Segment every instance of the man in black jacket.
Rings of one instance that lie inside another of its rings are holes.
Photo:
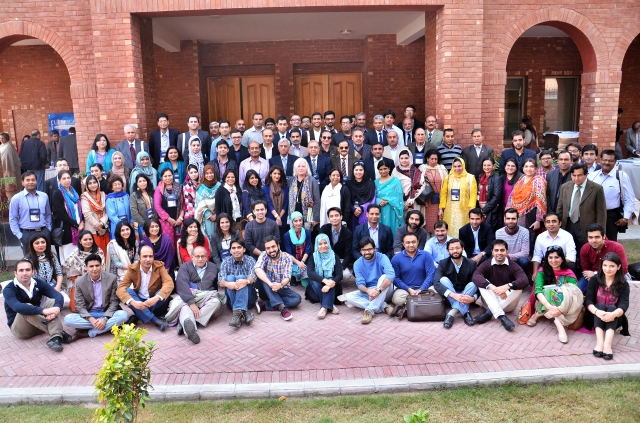
[[[491,257],[492,244],[495,239],[495,234],[491,226],[486,222],[482,222],[482,211],[478,208],[474,208],[469,211],[469,223],[463,226],[459,231],[459,238],[464,244],[467,257],[473,260],[478,265]]]
[[[332,207],[326,212],[330,223],[325,224],[320,228],[320,232],[328,236],[333,250],[341,260],[341,263],[343,271],[343,278],[347,278],[351,277],[351,272],[348,268],[352,262],[352,257],[353,239],[351,231],[344,225],[342,225],[342,213],[340,207]]]
[[[30,261],[23,259],[16,264],[14,273],[15,277],[3,290],[4,306],[8,325],[13,335],[20,339],[27,339],[44,332],[48,333],[49,339],[46,346],[58,352],[63,350],[61,343],[71,343],[71,336],[63,331],[63,324],[60,314],[64,302],[63,296],[45,281],[33,278],[33,266]],[[41,307],[43,296],[48,298]]]
[[[217,181],[222,181],[222,177],[227,170],[234,170],[238,172],[239,165],[236,161],[229,157],[229,151],[230,149],[228,143],[223,138],[216,143],[215,150],[217,154],[217,157],[213,159],[208,163],[214,167],[214,171]]]
[[[23,174],[26,171],[32,171],[36,174],[37,180],[37,191],[44,192],[45,170],[48,167],[46,145],[40,139],[40,131],[36,129],[31,132],[31,137],[23,142],[20,146],[19,155]]]
[[[169,119],[168,115],[164,113],[160,113],[157,117],[157,122],[159,129],[151,132],[149,140],[149,151],[154,168],[157,169],[164,160],[167,149],[171,146],[176,146],[179,133],[177,130],[169,128]]]
[[[464,245],[461,240],[453,238],[447,242],[447,247],[450,257],[442,260],[439,263],[434,278],[434,288],[438,293],[446,298],[450,302],[452,309],[446,316],[443,326],[448,329],[452,326],[455,315],[459,312],[463,315],[464,323],[470,326],[474,324],[474,320],[469,311],[469,306],[478,299],[478,294],[476,285],[472,281],[473,273],[476,266],[474,261],[462,256]]]
[[[354,229],[353,236],[353,260],[354,262],[361,257],[359,245],[360,239],[368,237],[374,239],[376,246],[376,251],[386,255],[391,260],[394,255],[393,244],[394,240],[392,232],[390,227],[379,222],[381,213],[381,209],[379,205],[373,204],[368,207],[366,215],[368,222],[360,225]]]
[[[570,181],[571,181],[571,176],[570,169],[572,161],[572,157],[570,153],[562,149],[557,155],[558,168],[548,172],[546,176],[547,185],[546,190],[547,206],[547,211],[555,213],[559,199],[561,186]]]
[[[50,204],[52,207],[53,192],[58,189],[59,180],[58,182],[58,176],[57,176],[60,171],[65,170],[70,171],[70,169],[67,161],[65,157],[60,157],[56,160],[55,167],[56,171],[56,175],[44,181],[44,191],[47,195],[49,199]],[[82,193],[81,188],[81,182],[78,178],[71,176],[71,185],[76,191],[79,195]]]

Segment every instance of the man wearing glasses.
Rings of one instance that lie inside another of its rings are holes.
[[[580,145],[576,142],[572,142],[567,145],[567,151],[571,154],[572,158],[572,162],[573,164],[578,163],[582,163],[581,156],[581,151],[582,149]]]
[[[333,139],[332,134],[328,129],[323,129],[320,138],[320,155],[326,157],[330,159],[334,156],[338,156],[338,151],[336,147],[331,144]]]
[[[338,145],[342,140],[346,140],[351,142],[352,136],[352,129],[350,117],[347,115],[345,115],[340,118],[341,131],[334,135],[333,138],[334,144]]]
[[[536,175],[545,178],[548,173],[554,169],[553,164],[553,156],[551,150],[542,150],[539,155],[540,166],[536,169]]]
[[[353,178],[353,168],[355,160],[355,157],[349,153],[350,146],[349,141],[343,139],[338,145],[338,155],[331,157],[331,161],[333,168],[340,169],[342,173],[343,177],[345,181]]]
[[[552,246],[557,246],[562,248],[565,253],[565,258],[568,263],[570,268],[575,268],[576,256],[576,246],[573,237],[566,231],[562,229],[559,215],[554,212],[550,212],[545,215],[544,220],[546,231],[542,233],[536,238],[532,260],[533,264],[533,275],[536,275],[543,258],[548,248]]]
[[[323,129],[330,131],[332,135],[337,133],[338,131],[334,128],[335,118],[335,113],[331,110],[329,110],[324,113],[323,119],[324,117],[324,123],[325,127]]]
[[[232,147],[229,154],[230,158],[236,161],[236,163],[240,164],[246,159],[250,157],[249,153],[248,148],[242,145],[242,133],[238,130],[233,129],[230,135],[232,143]]]
[[[314,140],[310,140],[308,146],[308,156],[304,158],[309,162],[312,175],[315,178],[319,185],[320,193],[322,193],[324,189],[329,182],[328,175],[331,169],[331,158],[320,154],[321,149],[318,141]],[[330,139],[329,132],[325,133]]]

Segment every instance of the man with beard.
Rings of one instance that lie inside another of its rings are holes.
[[[355,306],[365,310],[361,319],[361,324],[367,324],[371,322],[374,314],[382,312],[387,306],[385,299],[395,277],[395,273],[389,259],[386,255],[376,252],[376,246],[374,240],[368,237],[361,239],[358,245],[362,257],[354,263],[354,272],[358,291],[354,291],[347,294],[344,297],[349,306]]]
[[[371,157],[364,160],[365,168],[365,176],[372,180],[380,179],[380,175],[378,169],[378,164],[381,160],[386,163],[390,170],[390,175],[393,170],[395,166],[394,162],[391,158],[383,157],[384,151],[384,145],[376,141],[372,144],[371,149]]]
[[[402,240],[407,233],[415,233],[418,238],[418,249],[424,249],[428,236],[426,230],[423,228],[424,224],[424,217],[420,211],[416,210],[409,210],[405,216],[405,225],[398,228],[395,233],[393,248],[394,250],[394,254],[398,254],[403,248]]]
[[[292,315],[288,308],[293,308],[299,305],[301,301],[300,295],[293,291],[290,286],[292,267],[292,257],[288,254],[279,250],[278,239],[274,236],[267,236],[264,240],[265,251],[260,254],[254,268],[255,275],[258,279],[257,288],[259,292],[260,298],[265,301],[258,301],[259,309],[268,311],[279,310],[283,320],[287,321],[291,319]]]
[[[434,236],[429,239],[425,245],[424,250],[432,256],[436,268],[438,267],[438,263],[442,260],[449,257],[449,253],[447,249],[447,242],[453,238],[448,235],[448,226],[447,222],[440,220],[434,224]],[[463,251],[463,256],[466,256],[466,252]]]
[[[463,226],[459,232],[459,238],[464,242],[466,246],[465,250],[468,257],[472,259],[478,265],[491,257],[492,245],[495,238],[495,234],[491,226],[486,222],[482,222],[482,211],[478,208],[474,208],[469,211],[469,223]]]
[[[434,278],[434,288],[436,292],[443,296],[450,302],[452,309],[447,315],[443,324],[444,328],[449,329],[453,324],[455,315],[459,312],[463,317],[465,324],[470,326],[474,324],[473,318],[469,312],[469,306],[478,299],[477,287],[472,280],[472,276],[476,266],[475,262],[463,256],[464,248],[464,244],[458,239],[454,238],[447,242],[447,247],[450,257],[444,259],[439,262]]]
[[[523,270],[528,275],[530,264],[529,256],[530,246],[529,231],[522,226],[518,225],[519,213],[515,208],[508,208],[504,214],[504,219],[505,227],[496,231],[496,240],[502,240],[506,242],[508,247],[508,259],[517,263]]]
[[[248,327],[254,319],[254,314],[247,310],[253,306],[257,300],[256,290],[254,286],[256,279],[254,271],[255,261],[251,256],[246,254],[246,249],[244,241],[236,239],[230,242],[230,257],[226,257],[223,261],[218,275],[219,289],[226,288],[227,304],[228,308],[232,309],[233,316],[229,326],[239,328],[243,322]],[[258,314],[261,310],[257,308]]]
[[[547,206],[547,211],[555,213],[559,198],[561,186],[571,180],[571,175],[569,171],[571,166],[571,154],[565,150],[562,150],[557,153],[557,161],[558,165],[556,169],[549,171],[546,176],[547,185],[546,192]]]
[[[366,214],[367,218],[367,222],[357,226],[354,230],[353,235],[353,256],[355,261],[361,257],[358,247],[360,239],[367,237],[372,238],[376,244],[376,251],[386,255],[391,259],[393,258],[393,238],[392,231],[390,227],[379,222],[381,213],[381,208],[378,204],[373,204],[368,207]]]
[[[268,161],[260,156],[261,148],[259,143],[255,141],[250,141],[249,143],[248,150],[250,157],[240,163],[239,172],[239,176],[240,186],[243,188],[247,171],[254,170],[258,173],[263,183],[268,173],[270,167]]]
[[[520,266],[507,258],[508,248],[507,243],[502,240],[495,240],[492,247],[492,259],[484,262],[476,269],[473,275],[473,281],[479,289],[486,311],[475,318],[474,323],[482,324],[487,322],[493,317],[500,320],[505,330],[512,331],[516,326],[504,315],[517,307],[521,292],[528,284],[528,278]]]
[[[504,166],[508,158],[512,158],[516,160],[518,171],[522,172],[522,169],[524,161],[529,158],[536,160],[536,153],[532,150],[524,148],[524,132],[517,130],[512,133],[512,144],[513,148],[503,150],[500,161],[499,172],[500,176],[505,174]]]

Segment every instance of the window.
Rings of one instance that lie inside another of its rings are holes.
[[[577,102],[579,81],[579,77],[546,77],[545,82],[544,107],[544,119],[543,132],[558,131],[575,131],[577,126]]]
[[[516,130],[519,130],[519,123],[524,115],[524,91],[525,83],[524,78],[507,78],[507,82],[505,90],[505,107],[504,140],[511,140],[511,133]]]

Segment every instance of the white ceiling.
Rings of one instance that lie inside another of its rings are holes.
[[[551,26],[541,25],[537,25],[530,28],[523,33],[520,37],[569,37],[566,33],[561,30]]]

